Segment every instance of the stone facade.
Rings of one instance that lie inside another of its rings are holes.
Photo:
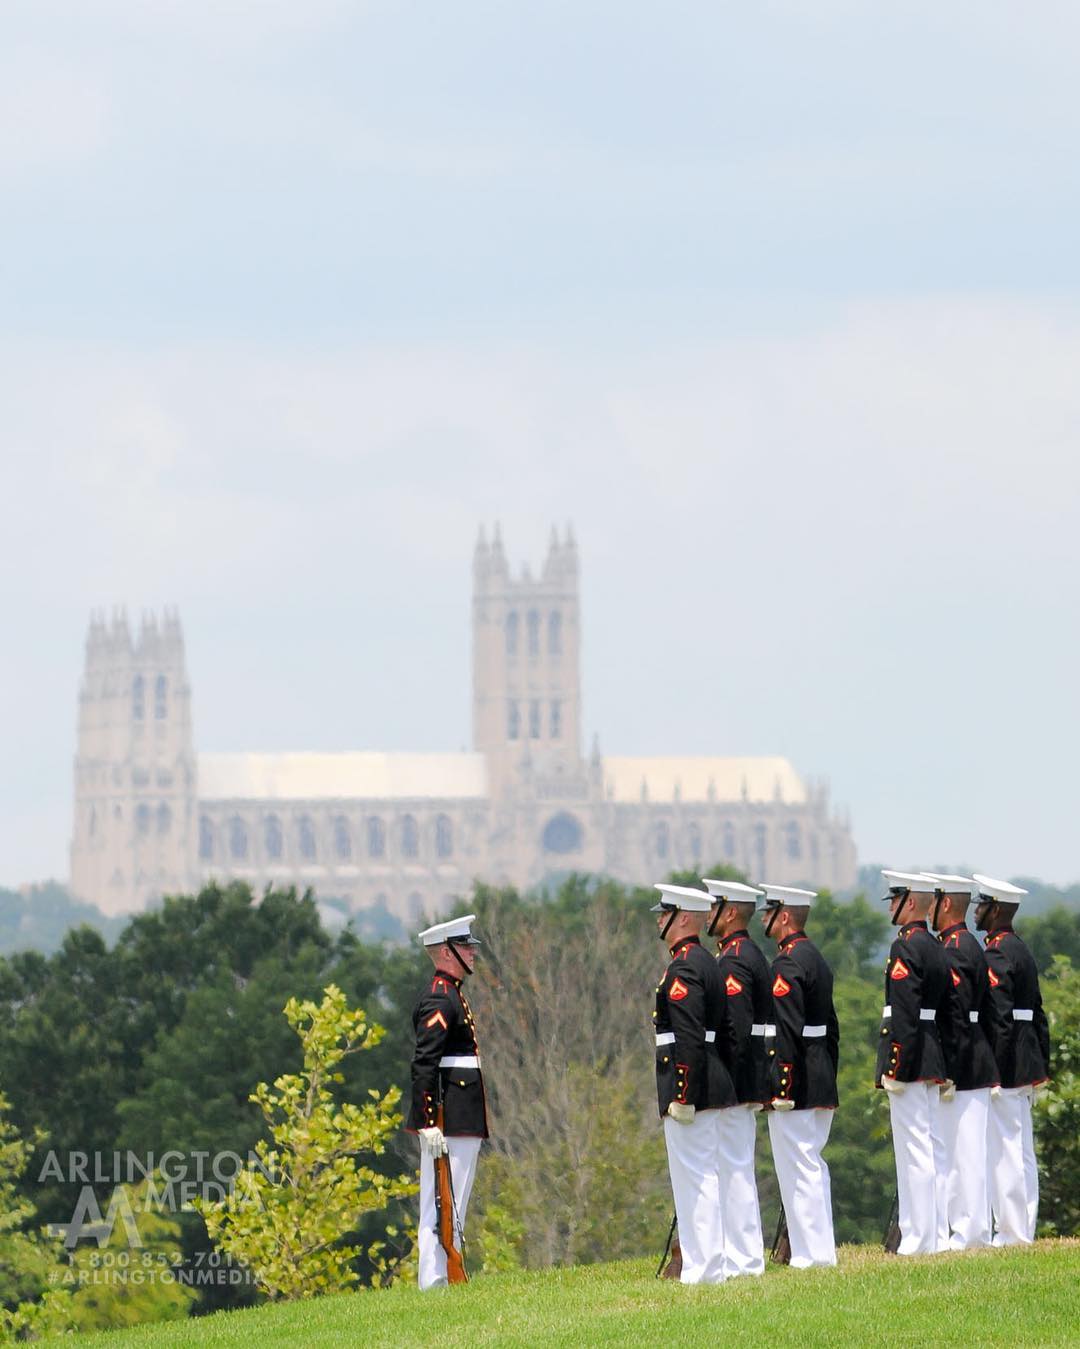
[[[614,757],[582,753],[578,555],[573,535],[553,536],[541,573],[512,576],[498,530],[490,544],[481,532],[473,562],[473,750],[469,753],[195,754],[181,627],[175,613],[146,618],[134,638],[122,614],[91,619],[80,700],[71,868],[72,891],[112,914],[139,910],[161,893],[188,891],[211,877],[312,887],[321,897],[343,899],[353,911],[382,906],[407,925],[440,913],[476,879],[528,887],[571,870],[605,873],[629,882],[649,882],[673,870],[728,859],[757,879],[838,889],[854,885],[856,860],[848,822],[831,813],[825,785],[802,780],[784,758]]]

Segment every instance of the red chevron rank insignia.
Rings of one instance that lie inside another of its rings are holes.
[[[728,975],[725,980],[725,987],[728,996],[735,996],[743,991],[743,986],[733,975]]]
[[[962,981],[961,978],[955,969],[951,969],[950,972],[953,984],[955,987],[959,987]]]
[[[890,973],[891,980],[901,980],[908,977],[910,973],[909,969],[899,957],[895,962]]]
[[[992,968],[988,970],[989,976],[989,982],[991,987],[999,987],[1000,981]]]
[[[668,995],[671,1000],[678,1001],[686,998],[689,991],[688,987],[680,979],[675,978],[672,983]]]
[[[782,997],[788,994],[791,990],[791,985],[779,975],[777,975],[772,986],[772,993],[774,997]]]
[[[448,1023],[441,1012],[436,1012],[427,1020],[425,1024],[427,1028],[431,1028],[440,1024],[444,1031],[448,1029]]]

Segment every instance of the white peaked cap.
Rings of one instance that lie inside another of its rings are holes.
[[[434,925],[419,933],[420,942],[426,946],[440,945],[449,940],[455,940],[472,944],[478,944],[471,934],[471,924],[475,921],[476,915],[470,914]]]
[[[817,896],[817,892],[795,888],[762,883],[761,888],[765,893],[765,902],[762,908],[781,906],[794,907],[812,907],[814,900]]]
[[[708,889],[710,896],[714,899],[724,899],[734,902],[752,902],[762,895],[762,891],[752,886],[737,882],[706,878],[702,878],[702,882]]]
[[[653,888],[661,892],[661,901],[650,910],[656,912],[665,909],[676,909],[681,911],[707,913],[711,910],[713,901],[709,894],[698,889],[669,884],[657,883]]]
[[[926,872],[925,875],[934,882],[935,888],[946,893],[967,893],[973,896],[979,892],[979,885],[975,879],[954,874],[946,874]]]
[[[920,893],[933,893],[937,887],[934,879],[926,873],[908,873],[884,869],[881,873],[890,891],[902,890]]]
[[[1007,881],[997,880],[975,872],[973,879],[978,885],[978,894],[1007,903],[1018,904],[1022,896],[1027,895],[1027,891],[1013,885]]]

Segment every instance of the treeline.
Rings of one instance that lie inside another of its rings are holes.
[[[430,970],[419,946],[367,942],[348,929],[327,932],[313,898],[276,890],[255,898],[246,885],[236,884],[166,901],[162,909],[130,919],[111,948],[101,933],[85,927],[68,932],[55,954],[23,953],[0,959],[0,1092],[10,1100],[10,1122],[26,1140],[44,1133],[17,1185],[38,1222],[69,1222],[82,1184],[44,1162],[74,1155],[247,1154],[263,1134],[264,1120],[249,1098],[257,1084],[299,1069],[298,1041],[281,1014],[288,997],[317,999],[331,982],[387,1032],[379,1045],[350,1062],[338,1090],[342,1099],[362,1104],[371,1088],[408,1087],[412,1005]],[[651,1012],[654,983],[666,959],[647,912],[652,893],[593,878],[570,878],[551,895],[532,897],[479,885],[461,906],[477,911],[485,945],[471,989],[491,1096],[493,1139],[481,1165],[470,1223],[472,1267],[541,1266],[659,1253],[670,1217],[670,1195],[654,1097]],[[840,1106],[828,1148],[838,1240],[877,1241],[894,1188],[886,1108],[872,1085],[888,924],[882,905],[859,896],[844,904],[823,895],[813,910],[811,934],[834,968],[841,1030]],[[1024,925],[1045,975],[1062,1090],[1039,1109],[1044,1178],[1043,1214],[1060,1234],[1077,1230],[1077,1152],[1080,1135],[1080,975],[1080,914],[1052,914]],[[357,1245],[408,1243],[409,1207],[395,1206],[364,1218]],[[401,1132],[386,1155],[365,1160],[387,1175],[415,1168],[415,1141]],[[185,1260],[198,1263],[210,1246],[199,1216],[183,1213],[178,1236]],[[195,1312],[251,1299],[249,1287],[217,1284],[199,1289]],[[758,1157],[766,1224],[775,1219],[775,1185],[763,1126]],[[109,1175],[94,1184],[104,1210],[113,1186]]]

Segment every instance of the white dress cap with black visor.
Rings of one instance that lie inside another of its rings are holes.
[[[1017,905],[1028,892],[1006,881],[998,880],[975,872],[973,879],[978,885],[978,899]]]
[[[758,905],[758,912],[784,907],[794,908],[799,907],[811,908],[817,896],[817,892],[796,888],[762,883],[760,890],[764,892],[764,902]]]
[[[650,912],[681,911],[700,913],[707,913],[711,910],[713,902],[711,895],[699,889],[663,883],[654,884],[654,889],[661,892],[660,902],[650,908]]]
[[[979,884],[974,878],[955,874],[925,872],[926,878],[933,882],[935,890],[943,894],[967,894],[975,897],[979,892]]]
[[[933,895],[937,887],[933,878],[925,873],[908,873],[891,870],[883,870],[881,874],[888,888],[888,893],[881,898],[887,902],[901,894],[914,893],[922,893]]]
[[[471,926],[476,918],[476,914],[469,914],[431,926],[418,934],[420,942],[426,946],[437,946],[447,942],[457,945],[478,946],[482,944],[471,932]]]

